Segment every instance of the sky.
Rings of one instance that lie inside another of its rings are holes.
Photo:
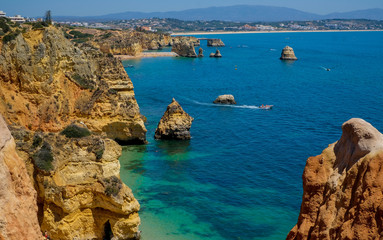
[[[194,0],[192,1],[178,0],[90,0],[0,0],[0,10],[5,11],[9,17],[18,14],[30,17],[43,16],[46,10],[52,10],[52,16],[94,16],[131,11],[149,12],[160,11],[175,11],[196,8],[202,8],[214,6],[228,6],[241,4],[256,5],[260,5],[288,7],[308,12],[320,14],[326,14],[334,12],[342,12],[372,8],[383,8],[383,0]]]

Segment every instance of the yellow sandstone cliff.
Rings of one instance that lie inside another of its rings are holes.
[[[83,121],[93,132],[106,134],[110,138],[125,142],[144,143],[146,130],[134,95],[133,86],[120,61],[112,57],[107,57],[102,52],[89,46],[84,46],[80,49],[67,40],[61,30],[53,27],[48,27],[44,29],[31,30],[23,34],[19,34],[16,39],[2,46],[0,56],[0,111],[8,122],[17,124],[32,130],[38,130],[53,132],[60,131],[74,120]]]

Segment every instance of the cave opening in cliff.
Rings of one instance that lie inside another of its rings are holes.
[[[109,220],[105,223],[104,228],[104,236],[103,240],[111,240],[113,237],[113,233],[111,228],[111,224],[110,224]]]

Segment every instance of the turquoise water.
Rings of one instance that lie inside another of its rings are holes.
[[[174,58],[148,58],[126,61],[136,67],[126,69],[134,84],[136,96],[142,112],[147,118],[149,145],[125,147],[121,159],[121,178],[133,191],[141,206],[142,234],[144,240],[225,239],[284,239],[292,227],[296,224],[302,197],[302,175],[306,160],[309,156],[318,155],[321,151],[340,137],[342,123],[353,117],[365,118],[382,132],[383,128],[383,32],[347,32],[343,33],[290,33],[227,35],[207,36],[221,38],[227,46],[219,49],[224,58],[216,59],[207,57],[200,59]],[[157,124],[173,96],[194,119],[191,130],[192,140],[183,142],[171,141],[156,141],[153,137]],[[211,105],[211,103],[219,94],[234,94],[237,102],[237,107]],[[299,60],[295,62],[283,62],[279,60],[281,49],[287,45],[293,47]],[[254,107],[262,104],[272,104],[276,107],[268,112]],[[201,42],[207,56],[216,49],[206,47],[206,42]]]

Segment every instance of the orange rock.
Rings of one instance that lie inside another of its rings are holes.
[[[351,119],[342,125],[343,133],[341,139],[324,150],[320,156],[308,158],[303,175],[303,187],[304,191],[300,213],[297,224],[290,232],[287,237],[288,240],[297,239],[381,239],[383,226],[383,135],[370,124],[361,119]]]
[[[0,239],[14,240],[23,239],[41,239],[42,234],[40,228],[37,217],[37,211],[36,193],[31,180],[28,175],[24,161],[20,158],[16,152],[16,148],[15,142],[8,129],[2,116],[0,114],[0,181],[1,185],[0,190]]]

